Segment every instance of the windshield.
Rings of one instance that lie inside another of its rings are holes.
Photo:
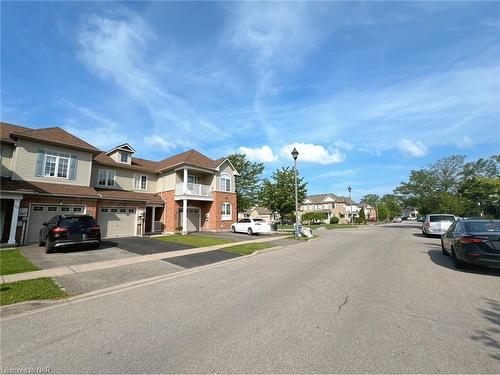
[[[255,222],[264,222],[264,220],[262,219],[254,219]]]
[[[455,217],[450,215],[436,215],[434,216],[430,216],[430,222],[435,222],[444,221],[451,222],[455,221]]]
[[[500,222],[493,222],[484,221],[480,222],[473,222],[465,223],[465,225],[467,232],[500,232]]]

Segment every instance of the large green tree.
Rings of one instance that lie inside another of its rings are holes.
[[[273,212],[277,212],[280,216],[281,220],[295,211],[295,190],[294,170],[288,167],[284,167],[276,170],[269,179],[264,180],[261,195],[261,205],[267,208]],[[299,206],[302,204],[306,197],[307,193],[307,184],[304,179],[298,176],[297,184],[298,186],[298,200]]]
[[[498,207],[498,191],[500,164],[500,155],[495,155],[487,159],[479,159],[465,164],[465,155],[453,155],[446,158],[441,159],[424,169],[411,171],[408,182],[402,182],[400,186],[395,189],[396,193],[401,194],[405,205],[417,206],[421,214],[445,212],[461,216],[477,216],[483,213],[487,215],[498,217],[500,213]]]
[[[374,207],[378,207],[377,206],[380,202],[381,197],[379,195],[375,194],[366,194],[361,200],[362,203],[365,203],[370,205]]]
[[[247,160],[245,155],[236,153],[228,156],[229,159],[238,172],[240,174],[236,178],[236,183],[237,205],[238,212],[243,212],[257,204],[261,188],[261,176],[264,169],[264,164],[262,163],[252,162]]]

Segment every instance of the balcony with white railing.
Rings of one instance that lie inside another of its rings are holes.
[[[175,193],[177,197],[183,196],[189,198],[203,198],[206,200],[212,200],[212,190],[211,186],[207,185],[192,183],[186,183],[186,186],[182,183],[177,183]]]

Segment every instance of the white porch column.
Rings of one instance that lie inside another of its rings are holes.
[[[183,203],[182,222],[182,234],[185,235],[188,233],[187,230],[187,199],[183,199]]]
[[[9,245],[15,245],[16,243],[15,237],[16,235],[16,231],[19,213],[20,203],[21,199],[14,199],[14,202],[12,212],[12,216],[10,230],[8,242]]]
[[[155,220],[156,214],[155,216],[156,207],[154,207],[156,206],[152,207],[152,212],[151,229],[151,233],[154,233],[155,225]]]
[[[188,173],[188,169],[186,168],[184,168],[183,171],[183,194],[187,194]]]

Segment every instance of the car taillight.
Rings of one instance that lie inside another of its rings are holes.
[[[96,224],[92,226],[88,229],[91,230],[100,230],[100,226]]]
[[[488,241],[486,240],[481,238],[466,236],[462,236],[464,237],[460,237],[459,241],[463,244],[474,243],[482,243]]]
[[[55,227],[57,228],[53,228],[52,231],[55,234],[60,234],[65,233],[69,230],[67,228],[61,227]]]

